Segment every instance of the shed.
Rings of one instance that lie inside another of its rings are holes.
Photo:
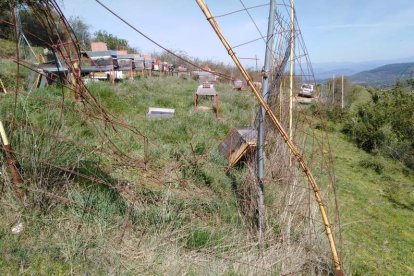
[[[243,157],[254,154],[256,150],[257,138],[257,129],[250,127],[246,128],[236,128],[232,129],[219,145],[218,148],[219,152],[227,158],[229,166],[232,167],[238,163]]]

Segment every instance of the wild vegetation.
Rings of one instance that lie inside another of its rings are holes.
[[[401,86],[398,86],[388,91],[369,90],[373,100],[360,106],[359,106],[355,112],[351,115],[346,124],[343,131],[348,134],[359,147],[368,152],[374,154],[382,154],[403,162],[410,168],[414,170],[414,93]]]
[[[335,158],[335,168],[343,229],[344,251],[351,255],[347,256],[350,272],[354,275],[381,275],[392,274],[407,275],[412,273],[414,269],[412,265],[413,259],[410,249],[414,244],[414,237],[411,233],[414,226],[410,218],[414,211],[414,174],[410,161],[413,156],[412,148],[414,140],[412,135],[413,117],[413,94],[410,82],[398,82],[393,89],[387,91],[371,88],[366,88],[354,85],[349,92],[347,106],[342,110],[340,105],[326,106],[323,109],[329,121],[329,126],[327,130],[331,132]]]
[[[156,77],[118,83],[115,87],[103,82],[89,84],[89,89],[100,103],[111,113],[124,119],[149,137],[149,159],[146,170],[134,170],[135,163],[119,166],[111,155],[97,153],[101,148],[95,126],[87,123],[70,91],[59,85],[31,92],[21,91],[17,98],[11,93],[0,97],[0,114],[7,126],[23,177],[27,198],[24,205],[17,199],[3,155],[0,184],[0,274],[183,274],[198,275],[279,274],[289,266],[301,266],[293,275],[304,271],[316,274],[330,274],[331,260],[327,252],[314,247],[315,241],[306,242],[305,253],[295,251],[294,243],[309,239],[295,228],[282,248],[279,242],[284,226],[277,218],[286,206],[295,206],[294,202],[287,203],[280,195],[283,188],[277,181],[266,187],[267,223],[264,257],[260,259],[255,232],[254,209],[247,202],[252,201],[251,168],[242,165],[229,172],[225,158],[218,153],[217,146],[231,128],[252,125],[255,118],[255,102],[251,95],[233,91],[227,83],[217,84],[221,99],[221,120],[216,120],[213,112],[195,112],[193,108],[193,93],[197,84],[194,80],[171,77]],[[312,130],[319,134],[328,130],[333,151],[336,171],[337,196],[341,216],[342,236],[338,236],[346,273],[358,275],[413,274],[414,257],[411,252],[414,245],[413,227],[414,197],[413,191],[414,175],[410,163],[412,156],[412,92],[399,86],[386,93],[353,86],[345,110],[337,104],[304,108],[302,115],[310,118]],[[176,115],[170,120],[147,120],[146,113],[148,106],[175,107]],[[126,134],[127,145],[122,150],[131,155],[143,155],[143,145]],[[10,78],[6,85],[14,88],[12,64],[8,63],[9,68],[2,67],[1,78]],[[25,223],[23,231],[15,235],[10,229],[19,222]],[[327,126],[316,121],[314,117],[323,114],[329,121]],[[278,156],[266,163],[271,168]],[[279,145],[271,141],[268,146],[276,149]],[[309,221],[304,219],[297,222],[301,227]],[[323,240],[315,242],[325,248]],[[116,141],[122,133],[113,134]]]

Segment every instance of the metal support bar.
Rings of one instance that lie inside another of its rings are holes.
[[[263,107],[260,107],[258,119],[259,119],[257,146],[257,162],[256,173],[258,184],[258,226],[259,246],[262,252],[264,248],[263,247],[265,224],[265,216],[264,193],[264,174],[265,166],[264,162],[265,128],[265,111]],[[272,59],[273,34],[275,18],[275,0],[270,0],[268,27],[267,35],[265,59],[264,70],[262,80],[262,95],[265,102],[267,102],[269,97],[269,81]]]

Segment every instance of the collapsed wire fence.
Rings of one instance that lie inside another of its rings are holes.
[[[149,166],[149,147],[154,146],[144,133],[130,124],[117,118],[105,109],[80,78],[79,69],[75,63],[82,59],[76,38],[64,15],[56,1],[21,1],[24,8],[30,9],[50,36],[49,46],[63,62],[62,72],[49,74],[39,71],[35,63],[21,59],[17,48],[15,57],[6,57],[18,65],[16,74],[15,93],[3,101],[1,113],[2,121],[6,124],[13,149],[9,152],[16,158],[24,186],[18,187],[24,190],[25,196],[22,203],[22,212],[29,212],[28,207],[42,206],[48,210],[58,202],[81,210],[82,220],[86,214],[95,214],[100,212],[91,199],[94,190],[91,186],[103,185],[127,199],[128,206],[117,219],[106,215],[105,219],[126,229],[133,225],[132,210],[142,207],[142,194],[135,193],[128,180],[117,179],[111,176],[111,171],[127,170],[144,178],[146,182],[162,183],[163,179]],[[239,205],[239,211],[253,237],[247,244],[244,251],[237,253],[241,247],[239,242],[216,245],[208,250],[199,249],[192,251],[199,258],[204,255],[224,262],[218,267],[225,267],[237,263],[250,273],[266,273],[278,271],[283,275],[306,273],[323,274],[330,270],[330,260],[322,224],[318,218],[317,207],[312,197],[312,191],[296,166],[290,163],[290,153],[281,136],[269,128],[267,137],[265,186],[268,197],[266,205],[267,228],[265,238],[267,246],[262,259],[257,259],[257,242],[254,237],[257,205],[256,192],[257,187],[253,160],[246,160],[245,166],[229,169],[229,175],[237,174],[236,170],[243,170],[244,179],[234,179],[234,193]],[[294,140],[309,163],[324,192],[325,203],[331,213],[337,213],[331,151],[326,135],[319,130],[324,127],[317,113],[313,114],[298,105],[295,109],[295,117],[293,129]],[[278,41],[273,52],[274,66],[272,72],[271,97],[272,105],[284,126],[288,125],[286,65],[288,61],[290,35],[288,23],[281,11],[277,16],[279,23],[275,28],[274,34]],[[24,92],[20,79],[22,67],[43,75],[51,81],[58,81],[60,89],[51,92],[55,95]],[[295,91],[301,83],[313,81],[308,56],[302,40],[297,47],[295,63],[300,73],[295,74]],[[86,195],[81,201],[67,193],[74,181],[84,182]],[[72,134],[70,125],[81,125],[81,131]],[[182,61],[200,69],[206,69],[179,56]],[[16,39],[18,39],[17,20],[15,16],[11,23],[16,29]],[[335,219],[332,226],[339,233],[339,220]],[[11,182],[4,170],[2,182]],[[121,20],[142,35],[140,31],[112,12]],[[56,13],[60,19],[60,25],[53,24]],[[165,241],[174,245],[175,239],[171,241],[166,234]],[[229,249],[235,257],[225,256]],[[233,78],[216,72],[212,72],[222,77]],[[238,43],[241,48],[251,42]],[[299,28],[294,35],[301,38]],[[252,125],[256,126],[255,120],[252,116]],[[249,10],[243,3],[243,11]],[[167,49],[153,41],[162,49]]]

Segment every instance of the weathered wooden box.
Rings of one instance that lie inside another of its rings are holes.
[[[201,96],[217,96],[217,92],[214,87],[214,85],[207,82],[204,83],[198,86],[196,91],[196,95]]]
[[[227,158],[228,162],[231,167],[238,163],[242,158],[255,153],[257,141],[257,129],[250,127],[248,128],[244,128],[232,129],[229,133],[218,146],[219,152]]]

